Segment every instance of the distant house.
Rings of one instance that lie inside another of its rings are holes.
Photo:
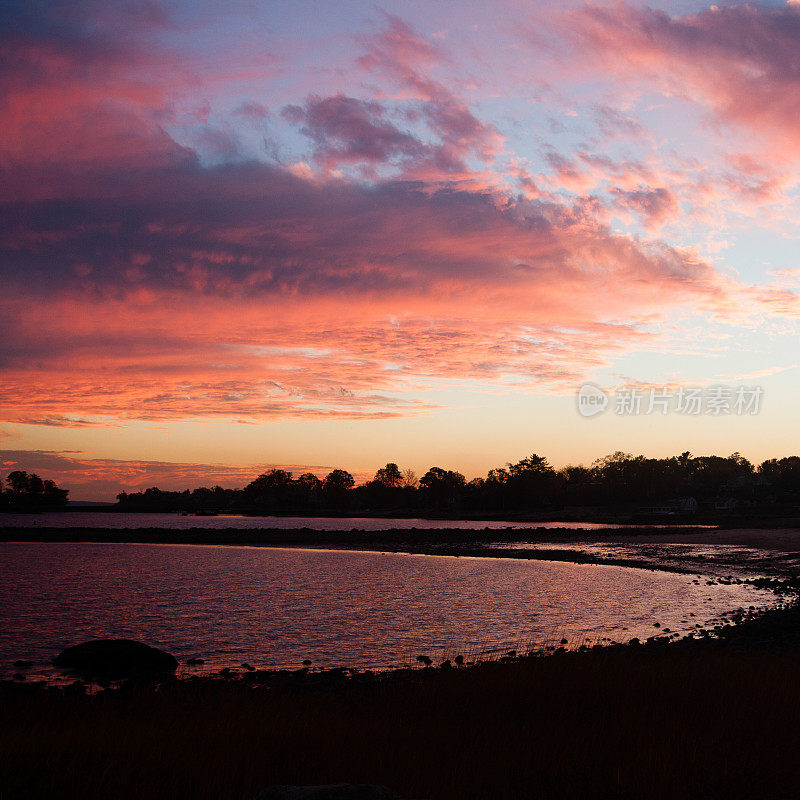
[[[665,504],[641,508],[639,512],[641,515],[661,517],[682,516],[695,514],[699,510],[699,505],[697,501],[694,497],[682,497],[667,501]]]
[[[676,512],[675,507],[669,504],[663,504],[665,505],[642,507],[639,511],[640,515],[651,516],[674,516]]]
[[[699,505],[697,501],[694,497],[683,497],[677,499],[678,508],[681,513],[688,514],[693,514],[697,512],[699,508]]]
[[[739,502],[736,498],[730,497],[723,498],[716,498],[714,505],[714,509],[718,511],[733,511],[739,506]]]

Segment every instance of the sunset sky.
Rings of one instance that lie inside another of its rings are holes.
[[[470,478],[536,451],[556,465],[591,461],[616,449],[653,456],[740,452],[754,461],[798,452],[800,272],[800,2],[707,6],[695,3],[367,2],[21,0],[0,4],[0,465],[55,477],[77,499],[110,499],[121,488],[243,485],[269,465],[319,472],[343,466],[362,479],[390,460],[423,473],[431,464],[459,470]],[[756,415],[617,415],[613,409],[588,420],[577,414],[575,392],[587,380],[603,387],[762,386],[762,411]]]

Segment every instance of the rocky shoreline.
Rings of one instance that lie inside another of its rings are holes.
[[[109,541],[355,549],[403,552],[434,550],[436,555],[559,559],[591,563],[624,562],[624,566],[700,573],[707,582],[749,583],[776,592],[781,604],[772,610],[735,609],[713,625],[682,638],[654,624],[652,636],[624,644],[586,644],[564,641],[526,652],[507,651],[486,659],[452,657],[440,661],[420,652],[414,667],[395,669],[259,669],[244,663],[205,672],[201,659],[189,659],[175,669],[172,661],[158,655],[159,669],[102,677],[86,673],[70,653],[63,685],[26,679],[27,664],[20,662],[17,679],[0,681],[0,784],[4,798],[132,798],[167,796],[197,800],[252,800],[277,786],[349,784],[389,786],[397,796],[451,800],[494,798],[739,798],[792,796],[800,780],[797,670],[800,665],[800,604],[791,535],[757,539],[774,532],[721,531],[620,534],[566,531],[411,531],[325,533],[310,531],[173,531],[3,529],[5,541]]]
[[[791,796],[800,772],[794,753],[800,740],[794,721],[800,697],[795,674],[800,661],[800,605],[792,600],[782,608],[757,614],[739,613],[716,630],[679,642],[657,635],[649,641],[552,653],[508,654],[501,659],[469,665],[452,663],[383,672],[336,670],[258,670],[243,668],[186,680],[170,675],[141,675],[92,693],[79,681],[61,688],[7,681],[0,683],[0,758],[4,797],[123,798],[161,796],[249,800],[271,786],[347,783],[388,785],[402,797],[439,798],[660,797],[746,798]]]

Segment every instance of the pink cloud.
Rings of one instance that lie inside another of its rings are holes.
[[[386,165],[396,158],[419,158],[426,149],[421,141],[409,133],[399,129],[386,119],[384,107],[375,101],[369,102],[342,95],[324,98],[312,97],[308,99],[304,106],[288,105],[281,114],[292,123],[302,126],[300,130],[315,142],[315,158],[323,168],[328,169],[344,164]]]
[[[0,406],[4,419],[36,425],[88,425],[107,420],[213,418],[253,420],[294,417],[373,419],[423,413],[432,407],[417,395],[433,386],[475,383],[492,388],[563,389],[653,335],[651,330],[674,310],[690,308],[718,315],[741,313],[748,305],[794,316],[798,300],[790,290],[742,287],[687,250],[612,232],[607,221],[614,207],[594,196],[567,199],[542,193],[530,179],[523,198],[496,188],[501,181],[484,170],[501,152],[504,138],[443,81],[432,77],[448,55],[393,16],[383,32],[364,40],[361,75],[390,81],[396,93],[369,100],[343,95],[309,97],[283,111],[311,139],[319,170],[253,161],[205,166],[194,150],[181,146],[159,126],[160,116],[172,114],[169,69],[148,80],[153,64],[134,42],[97,44],[84,33],[15,45],[16,66],[0,124],[9,134],[0,169]],[[579,152],[572,159],[554,154],[550,161],[562,184],[582,193],[613,177],[612,201],[656,227],[676,213],[677,201],[648,164]],[[236,142],[210,123],[211,108],[198,101],[192,122],[202,127],[197,139],[222,156],[234,153]],[[334,176],[339,165],[374,166],[369,183]],[[606,113],[608,124],[635,133],[626,120]],[[248,108],[247,115],[263,118],[260,108]]]
[[[386,28],[378,34],[360,39],[367,52],[357,60],[368,75],[379,75],[387,77],[399,87],[398,98],[415,101],[408,113],[409,120],[422,120],[440,141],[425,164],[416,165],[418,177],[452,176],[465,170],[464,158],[473,157],[485,162],[493,160],[502,146],[504,138],[495,127],[478,119],[463,101],[441,82],[431,77],[431,73],[437,64],[448,61],[448,57],[441,47],[426,40],[407,23],[395,16],[388,15]]]
[[[638,215],[649,230],[656,230],[666,223],[678,217],[681,211],[677,198],[670,189],[663,187],[651,188],[642,187],[625,191],[616,189],[612,191],[620,208],[630,211]]]
[[[777,148],[787,157],[797,157],[800,128],[800,77],[796,56],[800,42],[800,7],[792,2],[776,7],[749,5],[712,7],[692,14],[672,16],[664,11],[618,3],[610,6],[586,5],[564,12],[559,29],[571,41],[570,53],[581,63],[589,63],[640,87],[656,87],[707,106],[717,121],[743,126],[760,137],[768,147]]]
[[[683,304],[722,314],[741,307],[743,290],[697,257],[659,242],[644,243],[612,233],[587,208],[540,200],[514,200],[500,193],[426,189],[415,183],[393,182],[366,187],[339,180],[306,180],[265,164],[207,168],[190,165],[117,175],[113,197],[95,198],[90,184],[85,198],[32,206],[20,225],[19,204],[5,207],[0,244],[9,294],[1,300],[5,334],[0,341],[0,404],[7,419],[49,421],[97,416],[123,419],[324,417],[373,418],[421,413],[431,406],[412,397],[437,381],[481,381],[484,385],[564,388],[605,363],[611,354],[640,342],[650,324]],[[755,294],[755,302],[793,314],[793,297]]]

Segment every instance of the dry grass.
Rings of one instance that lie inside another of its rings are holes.
[[[800,655],[796,649],[699,645],[690,647],[620,648],[457,670],[428,670],[395,679],[315,686],[306,681],[278,690],[227,683],[179,683],[155,692],[146,689],[87,698],[5,687],[0,710],[0,798],[33,798],[249,798],[271,783],[386,783],[407,798],[463,799],[467,798],[720,797],[793,797],[799,788]]]

